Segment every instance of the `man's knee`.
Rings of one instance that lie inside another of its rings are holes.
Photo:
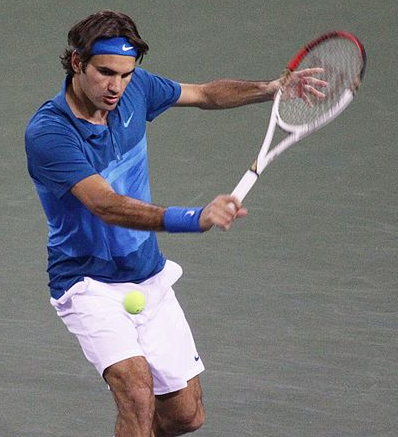
[[[197,406],[196,410],[191,414],[182,417],[183,427],[185,431],[185,433],[197,431],[204,423],[205,421],[205,414],[202,402],[200,401]]]
[[[204,424],[205,416],[204,408],[202,403],[199,399],[195,404],[187,405],[175,412],[172,416],[165,420],[159,420],[161,431],[159,435],[168,437],[175,436],[193,432],[199,429]]]

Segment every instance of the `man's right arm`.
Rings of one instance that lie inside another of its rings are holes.
[[[165,211],[164,207],[157,206],[126,196],[117,194],[106,180],[99,175],[93,175],[84,179],[73,186],[71,190],[72,194],[76,197],[94,214],[103,220],[107,224],[115,225],[142,230],[150,230],[159,231],[163,230],[163,216]]]
[[[108,224],[141,230],[146,230],[161,231],[165,230],[163,218],[167,208],[147,203],[127,196],[121,195],[116,193],[106,180],[99,175],[92,175],[82,180],[73,186],[71,190],[72,194],[76,197],[94,214]],[[203,209],[199,219],[199,224],[202,231],[210,230],[214,225],[224,230],[228,230],[231,226],[235,218],[244,216],[248,213],[241,205],[237,199],[229,195],[219,195]],[[231,209],[231,202],[235,206]]]

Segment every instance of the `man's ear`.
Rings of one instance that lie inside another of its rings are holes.
[[[76,74],[80,74],[82,71],[82,63],[80,59],[80,56],[77,50],[75,50],[72,52],[71,59],[71,65],[73,69]]]

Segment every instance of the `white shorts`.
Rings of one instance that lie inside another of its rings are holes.
[[[168,260],[164,269],[153,277],[140,284],[128,283],[116,283],[108,284],[87,278],[73,286],[59,300],[51,299],[52,304],[70,332],[76,335],[86,357],[96,368],[101,376],[106,368],[122,360],[136,356],[145,356],[152,372],[155,395],[165,394],[185,388],[189,380],[203,371],[204,367],[197,351],[189,325],[171,287],[182,274],[181,266]],[[145,309],[139,315],[132,315],[126,312],[123,306],[124,295],[134,290],[144,292],[146,299]]]

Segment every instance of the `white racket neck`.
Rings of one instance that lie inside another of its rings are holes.
[[[259,153],[259,159],[261,155],[264,156],[266,155],[268,151],[274,135],[277,123],[279,102],[280,102],[282,91],[280,88],[275,96],[273,104],[269,123],[266,135],[265,137]]]
[[[257,180],[258,176],[256,172],[250,169],[243,175],[243,176],[240,181],[232,192],[231,194],[236,197],[237,197],[240,202],[242,202]]]
[[[242,202],[257,180],[262,170],[265,166],[263,162],[268,152],[274,135],[277,123],[278,109],[280,99],[282,94],[282,90],[279,90],[275,96],[269,123],[266,134],[257,158],[254,162],[251,167],[243,176],[231,194],[238,198]]]
[[[281,120],[278,115],[276,115],[277,123],[284,131],[290,132],[290,135],[285,138],[273,149],[263,157],[260,164],[257,167],[257,172],[259,176],[265,168],[276,158],[283,152],[291,146],[329,123],[339,115],[350,103],[353,99],[354,96],[352,90],[347,89],[342,95],[339,101],[321,116],[311,123],[307,125],[297,126],[288,125]]]
[[[278,90],[273,106],[269,126],[262,146],[257,158],[250,168],[243,176],[231,194],[235,196],[242,202],[255,183],[259,176],[268,165],[284,151],[294,144],[330,122],[340,114],[350,103],[354,96],[352,90],[347,89],[343,94],[338,102],[324,114],[312,123],[308,125],[296,126],[286,124],[280,118],[278,112],[279,103],[282,92]],[[283,140],[269,152],[270,145],[272,141],[277,123],[284,131],[291,133]]]

